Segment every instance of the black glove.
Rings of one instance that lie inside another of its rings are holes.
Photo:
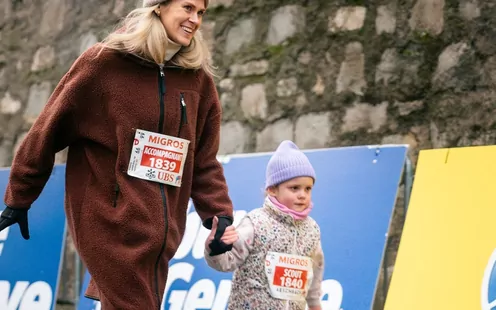
[[[2,213],[0,217],[0,231],[1,231],[10,226],[18,222],[20,229],[23,238],[27,240],[30,238],[28,224],[28,217],[27,215],[28,209],[14,209],[7,207]]]
[[[221,238],[225,231],[225,229],[233,223],[233,219],[231,217],[223,216],[218,216],[218,220],[217,229],[215,234],[214,239],[209,246],[211,251],[209,255],[214,256],[219,255],[232,250],[232,244],[228,245],[221,241]]]

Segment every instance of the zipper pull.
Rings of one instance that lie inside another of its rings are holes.
[[[160,78],[160,84],[159,84],[161,96],[165,94],[165,83],[164,64],[160,64],[159,67],[160,75],[159,80]]]
[[[184,94],[182,93],[180,93],[181,111],[182,112],[181,116],[182,124],[187,124],[187,115],[186,104],[184,98]]]

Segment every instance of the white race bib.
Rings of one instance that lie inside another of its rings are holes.
[[[309,257],[273,252],[268,252],[266,257],[265,270],[269,285],[271,296],[278,299],[298,301],[305,301],[306,296],[313,277],[313,270],[312,259]]]
[[[137,129],[136,132],[128,169],[128,175],[142,179],[179,187],[181,187],[182,175],[190,141],[175,137]]]

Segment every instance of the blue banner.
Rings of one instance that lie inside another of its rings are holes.
[[[28,213],[28,218],[30,233],[30,240],[24,240],[20,233],[19,226],[16,224],[0,232],[0,310],[50,310],[55,308],[59,277],[65,242],[65,217],[64,208],[65,166],[54,166],[53,172],[41,195],[35,202]],[[10,169],[0,169],[0,193],[4,193],[7,185]],[[0,212],[4,209],[3,202],[0,206]]]
[[[322,308],[328,310],[338,310],[342,309],[365,310],[371,309],[374,298],[387,238],[387,234],[407,152],[407,146],[366,146],[311,150],[305,151],[317,172],[317,180],[313,193],[314,208],[311,215],[319,224],[321,228],[323,249],[325,256],[325,271],[322,286]],[[202,227],[200,220],[191,203],[184,238],[174,258],[171,262],[162,308],[170,310],[193,309],[211,309],[218,310],[226,308],[231,286],[232,273],[221,273],[209,268],[204,260],[204,242],[210,232]],[[246,213],[262,205],[264,198],[265,167],[270,157],[270,153],[221,157],[231,197],[235,207],[235,225],[239,222]],[[87,286],[84,285],[78,310],[98,310],[98,304],[82,297]],[[90,275],[86,274],[86,283]]]

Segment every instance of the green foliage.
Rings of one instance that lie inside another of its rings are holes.
[[[281,45],[274,45],[272,46],[268,46],[267,50],[271,56],[272,57],[278,56],[282,54],[284,51],[284,47]]]

